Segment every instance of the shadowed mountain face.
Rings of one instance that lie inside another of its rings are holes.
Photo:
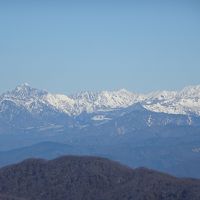
[[[112,200],[172,200],[200,200],[200,180],[184,179],[179,179],[168,175],[142,168],[135,169],[135,170],[121,165],[115,162],[106,159],[94,157],[81,157],[69,156],[67,157],[62,157],[51,161],[32,159],[27,160],[19,164],[0,169],[0,199],[3,200],[36,200],[62,200],[66,199],[71,200]]]

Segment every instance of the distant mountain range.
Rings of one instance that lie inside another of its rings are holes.
[[[133,93],[123,89],[116,91],[88,92],[82,92],[72,95],[67,96],[59,94],[52,94],[46,91],[37,89],[31,87],[26,83],[16,87],[15,89],[9,92],[2,94],[0,98],[1,104],[1,110],[4,110],[8,102],[22,108],[31,113],[36,114],[45,112],[47,108],[67,114],[71,116],[75,116],[79,115],[84,112],[90,113],[100,111],[106,111],[118,108],[125,108],[139,102],[147,109],[154,112],[162,112],[172,114],[195,114],[200,115],[200,85],[196,86],[189,86],[178,92],[176,91],[161,91],[153,92],[149,94],[139,94]]]
[[[74,200],[120,200],[162,200],[200,200],[200,181],[193,179],[179,179],[168,175],[144,168],[132,169],[115,162],[103,158],[93,157],[86,157],[69,156],[65,157],[61,157],[50,161],[38,159],[32,159],[26,160],[19,164],[10,166],[0,169],[0,200],[61,200],[65,199]]]
[[[183,176],[200,177],[199,167],[200,163],[200,86],[187,87],[179,92],[156,92],[145,95],[136,94],[123,90],[111,92],[107,91],[99,92],[82,92],[78,94],[68,96],[62,95],[55,95],[42,90],[31,88],[28,84],[24,84],[17,87],[13,90],[5,93],[0,96],[0,165],[3,166],[23,160],[25,158],[33,157],[46,158],[54,158],[60,155],[70,154],[87,155],[94,155],[107,157],[135,167],[144,166],[173,174],[177,176]]]
[[[19,85],[13,90],[5,93],[0,96],[0,134],[6,134],[10,132],[19,132],[22,130],[28,132],[34,130],[34,132],[49,130],[56,130],[59,132],[63,132],[65,128],[76,129],[82,129],[91,125],[97,125],[105,123],[109,123],[117,118],[124,117],[128,113],[133,112],[134,109],[140,109],[149,114],[141,122],[145,126],[177,124],[178,125],[195,125],[199,124],[200,106],[200,86],[188,87],[179,92],[168,92],[170,91],[156,92],[145,95],[134,94],[123,89],[118,91],[108,92],[110,91],[96,92],[83,92],[73,95],[68,96],[64,95],[52,94],[45,91],[32,88],[27,84]],[[165,117],[155,119],[156,113]]]

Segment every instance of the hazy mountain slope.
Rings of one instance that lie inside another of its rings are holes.
[[[107,200],[113,199],[128,200],[132,199],[137,200],[142,200],[146,199],[151,200],[189,200],[198,200],[200,197],[200,180],[183,179],[179,179],[157,172],[142,168],[133,170],[117,163],[102,158],[88,157],[77,157],[69,156],[67,157],[63,157],[50,161],[29,159],[19,164],[0,169],[0,195],[9,195],[30,200],[35,199],[40,200],[61,200],[65,199],[76,200],[82,199],[87,200],[98,200],[102,199]]]
[[[168,173],[181,177],[189,177],[200,178],[200,153],[199,149],[200,139],[199,135],[191,134],[194,130],[187,130],[189,133],[182,137],[177,137],[178,133],[174,132],[169,132],[172,134],[176,134],[172,137],[166,136],[169,134],[160,128],[157,133],[161,132],[160,136],[149,137],[148,134],[152,135],[151,131],[142,137],[142,133],[134,134],[128,134],[126,138],[123,135],[106,137],[99,138],[99,141],[95,136],[88,141],[88,136],[84,135],[82,139],[73,141],[72,143],[67,143],[67,137],[61,137],[60,142],[66,142],[66,144],[51,142],[44,142],[34,145],[13,150],[0,152],[0,166],[3,166],[15,163],[31,157],[50,159],[63,155],[67,155],[71,154],[76,155],[93,155],[106,157],[120,162],[133,167],[139,167],[143,166]],[[179,135],[183,134],[184,135],[182,129],[179,130]]]
[[[73,146],[68,145],[59,143],[51,142],[41,142],[43,143],[36,144],[31,146],[25,147],[19,149],[15,149],[8,151],[0,152],[0,166],[4,166],[22,161],[22,160],[30,158],[43,158],[50,159],[58,157],[62,155],[68,154],[72,155],[73,154],[79,154],[81,150]]]

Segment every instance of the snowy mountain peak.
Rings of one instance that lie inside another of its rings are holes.
[[[38,97],[40,97],[47,94],[47,92],[43,90],[35,89],[37,88],[32,88],[29,84],[25,83],[24,84],[18,85],[15,89],[10,92],[6,93],[6,96],[11,96],[18,99],[28,99]]]
[[[75,100],[79,100],[77,99],[82,100],[84,100],[82,99],[89,101],[94,101],[97,97],[99,93],[97,92],[85,91],[83,91],[69,96],[71,98]]]
[[[8,101],[12,101],[13,103],[26,109],[30,112],[42,112],[48,108],[70,115],[78,115],[85,111],[90,113],[100,111],[104,111],[121,108],[125,108],[133,105],[139,103],[146,109],[156,112],[160,112],[174,114],[195,114],[200,115],[200,85],[196,86],[190,86],[185,88],[179,92],[173,91],[165,91],[153,92],[149,94],[145,95],[133,93],[126,90],[127,89],[122,89],[114,91],[88,92],[82,92],[69,96],[57,94],[51,94],[46,91],[33,88],[28,84],[27,83],[17,86],[15,89],[0,96],[0,107],[1,109],[1,104],[4,100]]]
[[[25,88],[29,88],[31,86],[27,83],[23,83],[19,85],[16,87],[16,88],[20,90],[21,89]]]
[[[179,95],[182,96],[190,98],[196,97],[200,97],[200,85],[195,85],[197,86],[190,86],[186,87],[182,90],[181,90]]]
[[[17,92],[18,92],[32,89],[28,83],[24,83],[19,85],[12,91]]]

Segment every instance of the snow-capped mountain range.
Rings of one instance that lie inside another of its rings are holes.
[[[82,92],[72,95],[52,94],[44,90],[41,90],[30,87],[29,85],[25,83],[16,87],[14,90],[5,93],[0,96],[0,113],[8,107],[8,102],[11,104],[24,109],[28,112],[34,114],[38,114],[42,112],[47,108],[64,113],[70,116],[77,116],[84,112],[91,113],[101,111],[108,111],[121,108],[126,108],[135,104],[139,103],[148,110],[155,112],[172,114],[195,115],[200,115],[200,85],[196,86],[191,86],[187,87],[180,91],[163,91],[153,92],[149,94],[139,94],[133,93],[123,89],[116,91],[88,92]]]
[[[182,174],[183,165],[186,170],[183,175],[188,175],[188,162],[192,166],[191,171],[193,176],[199,176],[199,170],[200,118],[200,86],[193,86],[187,87],[180,91],[169,91],[153,92],[149,94],[136,94],[123,89],[116,91],[88,92],[83,92],[72,95],[53,94],[46,91],[33,88],[27,84],[23,84],[18,86],[13,90],[0,95],[0,165],[5,161],[18,161],[26,157],[34,156],[44,158],[66,154],[72,154],[99,155],[105,157],[112,158],[124,162],[133,166],[141,166],[154,167],[159,170],[165,170],[169,173],[171,169],[177,168]],[[60,146],[48,145],[47,150],[44,143],[36,147],[24,148],[42,142],[58,142],[63,144]],[[23,148],[16,152],[11,151],[4,153],[1,151],[10,150],[16,148]],[[175,163],[171,167],[167,168],[171,163]],[[66,147],[62,146],[66,143]]]

